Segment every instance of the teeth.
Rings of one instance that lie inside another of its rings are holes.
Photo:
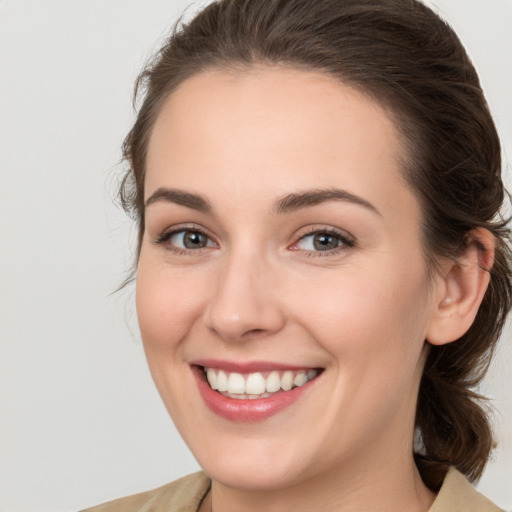
[[[245,393],[255,395],[263,394],[266,390],[266,382],[263,376],[259,373],[251,373],[247,378],[245,382]]]
[[[294,376],[293,372],[289,371],[286,371],[281,378],[281,387],[284,391],[288,391],[292,389],[293,384]]]
[[[210,368],[207,371],[207,379],[212,389],[216,390],[217,388],[218,390],[217,380],[217,376],[215,370],[214,370]]]
[[[256,394],[240,394],[224,393],[224,395],[234,399],[250,399],[248,400],[266,398],[272,395],[268,393]]]
[[[265,398],[276,392],[281,390],[288,391],[295,387],[300,387],[313,378],[318,374],[317,370],[283,371],[285,372],[273,371],[269,372],[266,376],[259,372],[250,373],[245,375],[234,372],[230,373],[212,368],[205,368],[206,372],[206,376],[211,388],[220,392],[232,398],[243,399],[252,399]]]
[[[307,374],[303,372],[299,372],[294,378],[293,383],[295,386],[299,387],[306,383],[308,380]]]
[[[245,379],[241,374],[237,373],[231,373],[228,378],[228,387],[227,391],[231,394],[245,394]]]
[[[280,377],[278,372],[277,371],[273,371],[267,376],[266,383],[266,391],[269,392],[276,392],[280,390],[281,386]]]
[[[219,371],[217,375],[217,380],[216,384],[217,386],[217,390],[221,392],[225,392],[228,391],[228,379],[226,373],[223,371]]]

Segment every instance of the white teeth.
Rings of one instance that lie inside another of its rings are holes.
[[[251,373],[247,378],[245,382],[245,393],[254,395],[258,395],[264,393],[266,389],[266,383],[264,377],[259,373]]]
[[[271,393],[279,391],[281,387],[281,384],[279,374],[277,371],[272,371],[267,377],[265,386],[267,392]]]
[[[285,371],[282,377],[281,378],[281,387],[284,391],[288,391],[292,389],[293,384],[294,376],[293,372],[289,371]]]
[[[217,376],[215,370],[214,370],[210,368],[207,371],[207,379],[209,383],[211,388],[215,390],[218,389],[217,382]]]
[[[299,372],[295,377],[293,381],[293,384],[298,387],[299,387],[306,383],[308,380],[306,373],[302,372]]]
[[[259,372],[256,372],[244,375],[235,372],[231,373],[211,368],[205,368],[207,380],[211,388],[220,392],[231,398],[244,399],[254,399],[265,398],[281,390],[288,391],[295,387],[300,387],[316,376],[319,373],[313,369],[308,370],[292,371],[288,370],[283,372],[275,371],[270,371],[266,377]]]
[[[228,378],[228,392],[234,394],[245,394],[245,380],[242,374],[236,373],[231,373]]]
[[[220,370],[218,373],[217,378],[217,390],[221,392],[225,392],[228,391],[228,379],[226,374],[224,371]]]
[[[228,396],[229,398],[238,399],[250,399],[248,400],[266,398],[272,395],[268,394],[270,393],[256,394],[258,395],[248,394],[239,394],[225,393],[225,396]]]

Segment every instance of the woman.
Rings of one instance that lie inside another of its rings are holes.
[[[473,389],[481,381],[510,307],[508,228],[498,215],[505,194],[500,176],[500,144],[474,69],[454,32],[423,4],[413,0],[221,0],[206,7],[189,23],[178,27],[137,83],[144,88],[144,101],[123,149],[129,166],[121,192],[126,209],[136,215],[140,232],[137,259],[137,309],[144,346],[153,379],[174,422],[204,471],[158,489],[89,510],[98,511],[186,510],[211,511],[405,510],[414,511],[500,510],[469,485],[481,475],[494,444],[488,418]]]

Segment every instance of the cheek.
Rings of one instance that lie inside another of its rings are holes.
[[[173,271],[166,265],[152,257],[141,253],[137,272],[136,303],[139,326],[147,362],[155,384],[171,417],[179,424],[182,419],[183,411],[188,411],[187,396],[182,390],[192,388],[193,384],[188,365],[184,364],[183,341],[190,335],[190,331],[196,319],[200,307],[197,301],[202,295],[196,291],[199,283],[195,272]]]
[[[300,304],[300,320],[323,350],[329,353],[333,364],[331,402],[339,404],[325,421],[329,424],[344,425],[344,433],[358,439],[362,431],[369,432],[376,437],[386,424],[390,424],[400,417],[404,422],[413,415],[419,381],[422,372],[424,339],[427,321],[427,310],[426,285],[421,272],[407,278],[403,284],[399,271],[394,273],[389,268],[387,272],[350,272],[342,279],[337,279],[333,276],[322,286],[308,288]],[[346,424],[346,417],[351,417],[350,425]]]
[[[150,258],[141,254],[137,273],[136,302],[138,321],[145,349],[148,353],[152,351],[164,352],[177,347],[182,339],[186,336],[197,315],[201,308],[199,301],[202,300],[203,295],[198,288],[202,281],[196,272],[188,272],[182,269],[178,272],[172,271],[160,262],[156,261],[152,262]]]
[[[295,301],[298,321],[314,334],[314,338],[335,358],[340,365],[348,365],[356,361],[369,363],[380,362],[395,363],[397,368],[403,368],[406,361],[410,359],[411,365],[417,361],[423,345],[427,322],[427,282],[423,269],[401,271],[400,266],[382,265],[377,269],[373,270],[358,268],[347,269],[342,272],[334,272],[314,281],[314,286],[310,280],[297,284],[303,291]]]

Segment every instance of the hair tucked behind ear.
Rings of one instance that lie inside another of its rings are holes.
[[[453,465],[468,476],[470,480],[476,480],[481,476],[494,445],[488,410],[485,406],[485,399],[475,391],[486,373],[495,347],[510,307],[510,272],[505,255],[509,255],[509,249],[504,245],[497,250],[489,287],[473,324],[467,333],[457,341],[446,345],[431,347],[420,386],[416,423],[421,434],[422,448],[414,457],[424,479],[434,489],[441,485],[448,466]]]
[[[470,230],[480,227],[490,230],[496,238],[497,246],[490,284],[476,319],[467,333],[454,343],[430,349],[419,393],[416,423],[422,446],[416,458],[425,482],[434,490],[440,485],[447,466],[454,465],[473,480],[480,476],[491,452],[493,442],[487,414],[474,390],[484,375],[511,304],[511,281],[507,226],[498,216],[505,192],[501,180],[500,143],[474,68],[453,30],[429,9],[415,0],[221,0],[210,4],[188,23],[179,23],[155,59],[139,77],[137,87],[144,97],[137,119],[124,144],[124,153],[128,168],[121,190],[122,203],[128,211],[135,214],[139,224],[139,248],[144,230],[143,200],[146,150],[152,127],[165,98],[190,76],[211,67],[246,68],[258,63],[275,64],[321,71],[361,90],[387,108],[402,134],[405,151],[404,175],[422,205],[425,256],[433,273],[439,257],[456,257]]]

